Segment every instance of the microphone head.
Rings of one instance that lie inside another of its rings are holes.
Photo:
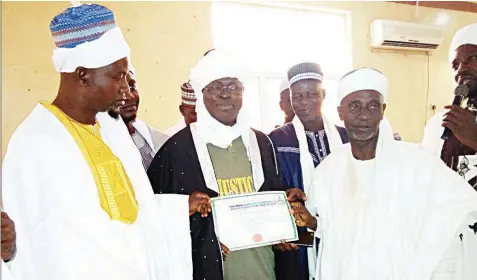
[[[469,87],[468,87],[465,85],[459,85],[455,88],[454,93],[454,95],[460,95],[464,97],[465,99],[468,96],[469,92]]]

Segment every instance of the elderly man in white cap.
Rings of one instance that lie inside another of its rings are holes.
[[[189,224],[185,213],[189,212],[187,196],[161,196],[155,197],[141,162],[141,158],[123,122],[110,117],[107,112],[130,91],[127,81],[129,48],[115,20],[114,14],[106,7],[95,4],[85,4],[68,8],[52,20],[50,27],[56,46],[53,55],[53,61],[60,78],[59,90],[54,102],[40,102],[20,125],[12,135],[5,157],[2,171],[3,179],[2,186],[4,207],[14,221],[17,234],[17,252],[13,260],[8,264],[14,277],[18,280],[102,280],[106,279],[127,280],[135,279],[154,280],[191,279],[190,245]]]
[[[477,190],[477,23],[475,23],[464,27],[457,31],[452,41],[449,53],[449,61],[454,73],[454,79],[458,86],[463,87],[468,93],[467,100],[460,106],[446,106],[447,112],[438,114],[428,121],[425,130],[422,145],[432,153],[439,157],[452,169],[464,178],[473,188]],[[477,216],[470,218],[467,226],[462,233],[462,238],[464,246],[464,257],[467,263],[471,264],[472,269],[468,269],[464,272],[468,280],[475,279],[477,274],[477,266],[475,265],[477,258]],[[452,133],[447,140],[441,139],[445,127],[448,127]]]
[[[317,279],[327,280],[370,279],[406,279],[410,280],[455,279],[456,270],[462,265],[459,255],[461,250],[459,234],[466,217],[477,209],[477,195],[467,183],[439,160],[417,145],[394,140],[390,125],[384,117],[388,85],[386,77],[378,71],[370,68],[360,68],[347,74],[340,80],[338,90],[340,105],[338,110],[348,132],[350,144],[335,150],[315,171],[313,182],[308,192],[307,209],[298,203],[293,203],[292,207],[298,225],[305,226],[321,237],[321,241],[316,274]]]
[[[168,193],[202,195],[209,197],[225,196],[263,191],[282,190],[273,144],[265,134],[251,129],[246,108],[242,108],[242,101],[244,93],[244,73],[238,62],[220,51],[213,51],[204,56],[190,73],[190,82],[196,94],[197,121],[170,138],[156,156],[148,170],[148,174],[155,193]],[[194,280],[219,280],[224,279],[232,280],[247,279],[276,280],[274,254],[271,246],[236,251],[229,253],[226,260],[222,262],[221,248],[228,253],[227,244],[219,244],[214,228],[213,219],[204,211],[197,213],[190,211]]]

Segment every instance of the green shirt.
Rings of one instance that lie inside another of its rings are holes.
[[[241,138],[237,138],[226,150],[207,143],[207,146],[216,177],[219,189],[219,195],[222,196],[237,194],[251,193],[256,191],[253,184],[251,164],[248,158],[246,148]],[[274,254],[270,245],[264,247],[249,249],[231,252],[224,263],[224,276],[225,280],[275,280],[274,265]]]

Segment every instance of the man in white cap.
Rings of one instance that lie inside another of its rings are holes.
[[[196,94],[197,121],[170,138],[156,156],[148,170],[148,175],[155,193],[204,194],[210,197],[224,196],[262,191],[282,190],[273,144],[265,134],[251,129],[246,108],[242,108],[244,75],[240,64],[224,53],[217,51],[213,51],[204,56],[190,73],[190,82]],[[223,279],[234,280],[249,279],[276,280],[274,254],[270,246],[231,252],[223,263],[221,249],[228,254],[227,244],[219,244],[215,231],[211,214],[190,212],[190,227],[192,239],[192,252],[194,280],[219,280]]]
[[[56,45],[53,55],[53,61],[60,78],[59,90],[54,102],[40,102],[19,126],[11,137],[5,157],[2,172],[3,177],[2,186],[4,207],[14,222],[17,234],[17,251],[13,260],[8,264],[16,280],[102,280],[106,279],[125,280],[137,279],[154,280],[191,279],[190,245],[189,224],[185,213],[189,211],[187,196],[154,196],[142,165],[140,155],[123,122],[110,117],[106,111],[117,105],[130,90],[127,81],[129,48],[115,20],[114,15],[108,8],[95,4],[84,4],[71,7],[55,17],[49,25]]]
[[[425,130],[422,145],[432,153],[439,157],[445,162],[447,166],[455,171],[465,179],[473,188],[477,190],[477,23],[475,23],[464,27],[457,31],[451,43],[449,55],[449,59],[454,75],[454,79],[457,84],[468,88],[468,96],[466,102],[463,102],[462,106],[446,106],[447,112],[438,114],[428,121]],[[472,269],[468,269],[464,272],[468,280],[476,279],[477,271],[477,266],[475,265],[477,258],[477,216],[469,218],[468,225],[462,233],[462,237],[464,252],[464,257],[467,263],[471,264]],[[441,139],[445,126],[452,130],[452,135],[445,141]]]
[[[294,118],[295,117],[295,113],[292,107],[289,87],[288,78],[285,78],[281,81],[279,89],[280,93],[280,99],[279,104],[280,108],[283,112],[285,117],[284,124],[291,122]]]
[[[390,125],[384,117],[388,92],[387,78],[379,71],[369,68],[360,68],[345,75],[339,82],[338,91],[340,102],[338,110],[347,130],[350,144],[335,150],[315,170],[313,182],[308,192],[307,205],[309,212],[299,203],[291,203],[298,226],[305,226],[321,237],[321,241],[316,274],[317,279],[335,279],[339,280],[356,279],[414,279],[418,280],[455,279],[457,269],[463,264],[459,258],[461,247],[459,235],[468,214],[477,211],[477,193],[461,178],[436,158],[417,145],[394,140]]]
[[[117,119],[121,117],[127,127],[129,132],[141,155],[143,165],[146,171],[155,155],[162,146],[167,140],[169,136],[162,132],[146,124],[144,121],[137,119],[137,115],[138,111],[140,98],[136,80],[135,70],[130,63],[129,68],[129,72],[127,76],[127,80],[129,87],[129,92],[121,102],[118,107],[109,111],[110,116]]]
[[[290,94],[291,104],[296,116],[293,121],[278,128],[270,133],[270,137],[277,149],[277,156],[281,173],[282,185],[298,188],[306,193],[311,183],[313,171],[332,151],[347,142],[346,130],[342,127],[335,126],[327,117],[322,114],[322,106],[326,93],[322,85],[323,77],[323,72],[319,64],[312,62],[302,62],[293,66],[287,71]],[[313,279],[316,253],[312,248],[300,247],[294,259],[299,259],[300,267],[300,275],[295,276],[297,280]],[[288,250],[292,249],[285,244],[276,249]],[[307,233],[306,229],[298,228],[302,235]],[[281,255],[279,257],[287,258],[291,256]]]

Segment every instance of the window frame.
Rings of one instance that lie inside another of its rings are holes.
[[[336,9],[313,6],[307,3],[305,4],[287,3],[281,2],[252,2],[230,1],[224,1],[222,2],[212,2],[212,5],[229,4],[235,4],[243,6],[255,6],[267,8],[282,8],[290,10],[310,12],[316,12],[318,17],[320,13],[322,13],[338,15],[343,17],[344,21],[345,30],[343,30],[344,34],[346,47],[344,52],[346,64],[341,71],[332,71],[325,73],[325,86],[327,80],[331,80],[337,82],[344,74],[352,69],[353,62],[352,53],[351,19],[351,12],[347,10]],[[264,98],[266,82],[267,79],[284,79],[283,71],[277,71],[251,71],[249,76],[250,80],[254,79],[258,80],[258,86],[259,94],[258,99],[260,107],[259,117],[260,119],[260,127],[253,127],[264,132],[269,132],[268,124],[264,124],[264,115],[267,109],[263,102]],[[335,123],[340,124],[342,122],[334,120]],[[331,92],[327,92],[328,97]],[[211,36],[214,36],[213,31]],[[277,96],[278,94],[278,87],[277,89]]]

